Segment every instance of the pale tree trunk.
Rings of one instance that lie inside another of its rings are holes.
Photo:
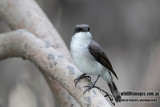
[[[107,101],[103,96],[97,89],[93,89],[89,92],[83,95],[83,91],[85,90],[84,86],[90,83],[88,80],[84,79],[77,84],[77,87],[75,87],[74,81],[81,73],[73,64],[68,50],[65,44],[60,36],[54,27],[40,8],[34,0],[0,0],[0,16],[8,25],[12,30],[16,30],[10,33],[5,33],[0,35],[0,60],[10,57],[21,57],[27,59],[31,61],[39,68],[57,99],[61,107],[65,107],[76,106],[76,107],[80,106],[95,107],[111,107]],[[17,30],[15,29],[26,29],[24,30]]]

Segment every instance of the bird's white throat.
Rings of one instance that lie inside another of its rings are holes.
[[[85,41],[92,40],[92,36],[90,32],[77,32],[79,33],[75,33],[73,37],[72,38],[72,39],[77,40]]]

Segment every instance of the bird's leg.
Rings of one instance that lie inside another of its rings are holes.
[[[108,97],[112,104],[115,106],[115,103],[113,99],[113,95],[109,94],[109,93],[102,89],[102,90],[106,95],[103,97]]]
[[[83,94],[88,91],[89,91],[93,88],[96,88],[100,90],[101,92],[101,89],[99,87],[95,86],[96,83],[100,76],[99,74],[97,78],[95,81],[95,82],[90,85],[84,87],[88,87],[88,89],[86,89],[83,93]]]
[[[87,74],[83,74],[74,80],[75,84],[75,87],[79,81],[84,78],[88,78],[89,80],[90,81],[91,81],[91,77],[86,75]]]

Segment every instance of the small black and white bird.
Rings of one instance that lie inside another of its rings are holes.
[[[107,82],[112,94],[113,95],[116,102],[118,102],[121,100],[121,96],[113,80],[111,73],[118,79],[118,78],[107,56],[99,44],[92,40],[92,34],[91,36],[89,25],[83,24],[79,24],[81,25],[77,25],[74,31],[74,34],[71,41],[70,48],[71,53],[73,60],[75,64],[83,74],[75,80],[77,85],[77,83],[80,79],[85,78],[85,77],[90,78],[90,77],[86,75],[96,75],[98,76],[96,80],[85,92],[90,90],[90,89],[94,88],[96,83],[99,78],[100,77]]]

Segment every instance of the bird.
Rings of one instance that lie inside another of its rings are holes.
[[[79,24],[75,26],[74,33],[71,40],[70,47],[71,54],[73,61],[77,67],[83,74],[79,76],[79,77],[75,79],[75,86],[79,80],[80,81],[83,78],[87,78],[90,80],[91,80],[90,76],[87,75],[93,75],[97,76],[97,79],[89,86],[85,86],[88,87],[84,92],[91,90],[93,88],[98,88],[95,85],[99,78],[100,77],[107,82],[108,85],[112,94],[113,95],[116,102],[120,102],[121,98],[120,92],[118,90],[113,80],[111,73],[118,79],[118,77],[113,68],[107,56],[101,46],[96,42],[92,39],[92,34],[90,33],[90,29],[89,25],[85,24]],[[104,93],[108,94],[106,92]],[[107,96],[109,95],[105,95]]]

